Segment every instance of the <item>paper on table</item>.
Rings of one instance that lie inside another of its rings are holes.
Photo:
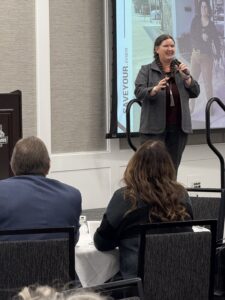
[[[210,230],[204,227],[200,226],[192,226],[193,231],[195,232],[199,232],[206,231],[206,232],[210,231]]]

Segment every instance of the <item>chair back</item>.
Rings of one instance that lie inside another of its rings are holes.
[[[176,299],[189,300],[197,299],[200,300],[213,299],[213,284],[214,264],[216,240],[216,220],[207,220],[203,221],[198,221],[176,222],[141,225],[141,235],[139,257],[139,275],[143,281],[145,299],[159,300],[163,299],[172,300]],[[192,226],[206,226],[210,226],[210,230],[206,229],[196,232],[192,231]]]
[[[220,242],[223,238],[224,224],[224,218],[223,214],[224,206],[224,200],[222,194],[221,197],[200,197],[198,196],[194,197],[194,196],[190,197],[192,205],[193,217],[194,220],[198,220],[215,219],[217,220],[217,235],[216,239]]]
[[[127,279],[110,282],[105,283],[101,285],[89,287],[81,290],[89,291],[93,291],[101,294],[102,295],[110,297],[110,299],[117,300],[143,300],[148,298],[144,298],[144,296],[142,282],[141,278],[130,278],[132,279]],[[69,291],[70,294],[74,291]]]
[[[216,197],[192,197],[194,196],[190,197],[192,204],[192,208],[193,212],[194,220],[213,219],[218,219],[219,214],[219,210],[221,199],[222,198]]]
[[[5,236],[16,236],[24,237],[24,240],[6,241],[0,241],[0,299],[9,299],[25,286],[34,284],[43,285],[54,285],[58,282],[64,284],[69,282],[75,280],[74,237],[75,233],[74,227],[67,227],[65,228],[50,228],[32,229],[8,230],[0,231],[1,239]],[[40,240],[38,238],[42,234],[47,234],[48,239]],[[62,238],[55,238],[56,234],[63,234]],[[32,237],[32,240],[26,240],[26,236]],[[38,236],[35,240],[33,236]],[[51,234],[54,238],[51,240]]]

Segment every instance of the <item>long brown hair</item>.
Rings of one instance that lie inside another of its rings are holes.
[[[199,16],[200,18],[201,14],[201,7],[203,2],[207,5],[208,11],[208,16],[210,19],[212,15],[212,11],[211,6],[208,0],[199,0],[198,2],[197,13]]]
[[[181,201],[184,199],[186,193],[184,187],[176,181],[176,172],[173,163],[167,150],[163,142],[149,140],[143,144],[133,156],[129,162],[125,171],[123,179],[125,183],[125,199],[131,201],[132,205],[131,211],[136,209],[140,200],[150,205],[149,216],[151,222],[154,219],[163,221],[178,220],[183,220],[187,217],[189,217],[185,207]]]

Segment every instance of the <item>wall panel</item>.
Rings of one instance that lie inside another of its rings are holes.
[[[111,196],[111,178],[110,180],[111,174],[111,170],[109,166],[105,168],[85,169],[81,170],[73,171],[62,173],[61,172],[57,173],[52,173],[51,176],[55,179],[66,182],[66,183],[76,187],[79,189],[82,195],[82,209],[101,208],[106,207]]]
[[[1,34],[0,43],[0,59],[1,63],[0,80],[0,93],[6,93],[18,89],[22,91],[23,130],[23,136],[35,135],[37,126],[36,109],[36,66],[35,33],[35,0],[0,0],[0,30]]]
[[[51,110],[52,118],[51,122],[52,126],[52,153],[88,151],[96,151],[106,149],[105,133],[106,133],[106,118],[104,90],[104,18],[103,1],[95,0],[50,0],[50,47],[51,55],[50,59],[51,69]]]

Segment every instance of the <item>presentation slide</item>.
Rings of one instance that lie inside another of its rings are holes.
[[[214,0],[208,1],[209,5],[209,10],[211,14],[209,18],[210,26],[210,31],[204,32],[202,28],[198,28],[201,17],[201,11],[198,10],[198,0],[116,0],[116,23],[117,79],[117,117],[118,125],[117,132],[122,133],[126,132],[126,106],[129,101],[135,98],[134,93],[134,83],[137,75],[142,65],[151,63],[153,60],[153,47],[155,39],[164,32],[170,34],[174,37],[176,45],[176,58],[180,61],[188,65],[192,76],[199,82],[201,91],[200,96],[196,99],[190,99],[190,107],[193,129],[205,129],[205,109],[207,101],[213,97],[218,97],[225,103],[225,64],[224,41],[224,0]],[[215,102],[211,108],[211,128],[225,128],[225,117],[224,112]],[[131,114],[131,132],[139,132],[140,114],[140,109],[139,105],[133,106]],[[210,39],[210,48],[206,52],[204,48],[201,44],[196,46],[195,39],[198,41]]]

